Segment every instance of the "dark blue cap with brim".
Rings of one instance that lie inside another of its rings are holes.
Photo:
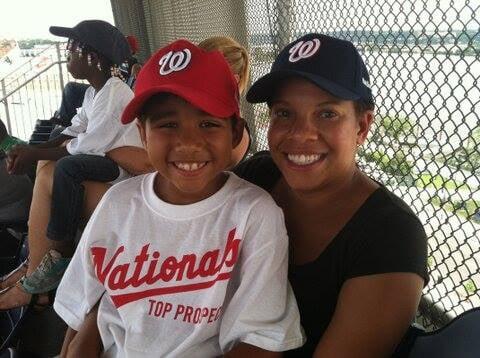
[[[322,89],[341,99],[350,100],[362,100],[373,101],[368,71],[360,55],[355,47],[351,42],[319,34],[307,34],[286,46],[276,58],[269,73],[256,81],[249,90],[246,97],[250,103],[258,103],[270,101],[279,85],[287,78],[298,77],[308,80]]]
[[[104,56],[114,64],[120,65],[131,56],[131,52],[130,47],[124,35],[114,26],[102,20],[85,20],[71,28],[67,27],[51,26],[49,30],[54,35],[73,39],[81,42],[91,47],[96,52]]]

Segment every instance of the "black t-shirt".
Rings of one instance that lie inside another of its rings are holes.
[[[412,272],[421,276],[427,283],[428,277],[426,261],[427,255],[427,244],[426,237],[422,224],[406,203],[382,186],[371,194],[371,195],[315,261],[302,265],[291,265],[289,277],[299,306],[301,321],[307,337],[307,343],[302,348],[286,353],[290,357],[311,357],[317,344],[327,327],[333,315],[340,290],[345,281],[353,277],[392,272]],[[267,152],[260,152],[236,168],[235,173],[270,192],[282,175]]]

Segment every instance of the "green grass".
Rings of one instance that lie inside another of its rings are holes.
[[[442,202],[442,200],[436,195],[429,199],[430,203],[438,207],[441,207],[448,212],[452,212],[459,216],[469,219],[471,219],[474,214],[480,210],[480,202],[475,200],[471,199],[464,201],[457,200],[453,201],[446,201]]]
[[[471,279],[470,279],[463,283],[463,285],[468,294],[471,295],[475,294],[477,292],[477,288],[473,280]]]
[[[452,179],[446,179],[439,175],[438,174],[433,176],[430,174],[425,173],[421,174],[420,178],[415,181],[415,186],[422,188],[427,188],[442,189],[442,188],[451,190],[468,189],[470,190],[470,188],[467,184],[463,183],[459,183]]]

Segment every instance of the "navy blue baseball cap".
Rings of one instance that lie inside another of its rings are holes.
[[[310,81],[322,89],[341,99],[350,100],[360,100],[373,101],[368,71],[358,51],[351,42],[316,33],[305,35],[289,44],[283,49],[276,58],[269,73],[256,81],[248,91],[246,97],[247,101],[251,103],[269,102],[279,84],[286,78],[293,77],[300,77]]]
[[[51,26],[49,30],[53,35],[70,38],[81,42],[91,47],[96,52],[104,56],[114,64],[120,65],[131,56],[131,49],[124,35],[114,26],[102,20],[86,20],[79,23],[75,26],[71,28],[55,26]]]

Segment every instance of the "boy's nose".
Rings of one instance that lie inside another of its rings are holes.
[[[199,148],[201,147],[203,142],[202,137],[195,129],[191,129],[189,130],[183,130],[179,133],[177,146],[181,147],[190,148]]]

